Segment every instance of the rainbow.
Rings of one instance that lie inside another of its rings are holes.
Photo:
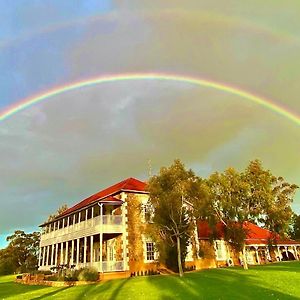
[[[236,87],[230,86],[230,85],[214,81],[179,75],[156,73],[124,73],[126,74],[121,74],[106,76],[102,76],[72,83],[62,86],[54,88],[38,95],[29,97],[15,104],[2,112],[0,110],[0,122],[19,112],[34,105],[53,97],[67,92],[83,88],[100,84],[123,81],[148,80],[182,82],[194,85],[210,88],[241,97],[246,100],[250,101],[268,109],[289,120],[298,125],[300,125],[300,116],[297,115],[291,112],[268,99],[251,93]]]

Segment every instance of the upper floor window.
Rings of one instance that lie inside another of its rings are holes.
[[[142,218],[144,222],[148,222],[152,223],[153,221],[154,213],[153,206],[151,204],[147,203],[146,204],[142,204],[142,208],[141,206],[142,212]]]
[[[152,242],[146,242],[146,260],[149,261],[153,261],[154,259],[155,250],[154,249],[154,243]]]

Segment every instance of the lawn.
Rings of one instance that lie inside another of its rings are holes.
[[[138,277],[127,279],[114,280],[102,283],[84,286],[59,288],[38,286],[29,286],[13,283],[14,276],[4,276],[0,277],[0,299],[113,299],[160,299],[164,300],[169,299],[300,299],[300,262],[286,262],[269,265],[252,267],[247,271],[237,267],[232,268],[214,269],[190,273],[186,273],[182,280],[177,276],[160,276]]]

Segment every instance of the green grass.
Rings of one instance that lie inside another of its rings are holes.
[[[230,268],[206,270],[190,273],[186,273],[182,280],[177,276],[160,276],[138,277],[127,279],[114,280],[102,283],[84,286],[58,288],[39,286],[29,286],[13,283],[15,276],[4,276],[0,277],[0,299],[78,299],[120,299],[124,300],[131,299],[160,299],[164,300],[171,299],[281,299],[300,299],[300,262],[287,262],[270,265],[251,267],[248,271],[240,268]]]

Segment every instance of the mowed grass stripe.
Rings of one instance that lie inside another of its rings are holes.
[[[203,270],[198,272],[188,273],[181,279],[177,276],[160,276],[138,277],[126,279],[114,280],[97,284],[83,286],[59,288],[39,286],[29,286],[18,284],[13,282],[15,276],[4,276],[0,277],[0,299],[114,299],[160,299],[164,300],[169,299],[300,299],[300,262],[285,262],[262,266],[250,267],[249,271],[238,267],[230,268]]]

